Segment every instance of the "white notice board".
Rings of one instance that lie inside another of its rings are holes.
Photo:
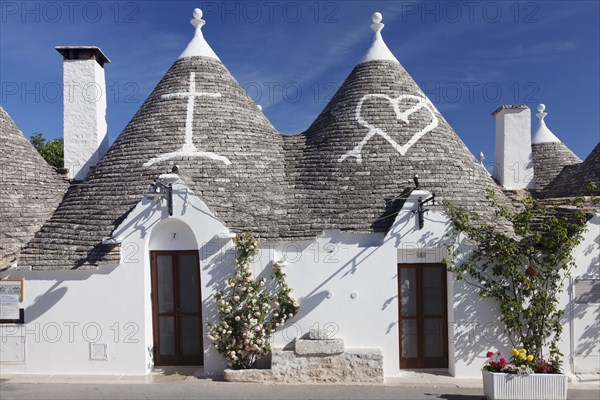
[[[15,295],[15,294],[19,296],[19,302],[23,302],[23,293],[24,279],[14,279],[8,278],[6,279],[0,279],[0,295]]]

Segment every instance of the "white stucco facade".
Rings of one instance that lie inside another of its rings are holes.
[[[235,269],[235,251],[227,228],[201,200],[180,182],[174,185],[174,215],[169,217],[166,206],[154,200],[142,199],[114,233],[113,238],[121,242],[122,258],[119,266],[103,266],[91,271],[4,272],[1,277],[25,278],[24,325],[2,325],[0,329],[2,347],[0,369],[1,373],[128,374],[137,375],[149,373],[154,366],[150,264],[150,250],[198,250],[200,263],[204,345],[204,366],[206,375],[220,375],[226,365],[207,338],[207,324],[216,320],[216,310],[212,296]],[[430,206],[421,230],[415,213],[418,199],[430,197],[428,192],[415,190],[408,198],[388,234],[355,234],[327,230],[313,241],[264,243],[254,263],[255,276],[270,275],[268,266],[271,261],[284,261],[289,284],[300,305],[300,312],[273,336],[273,347],[283,347],[312,328],[326,329],[344,340],[346,348],[380,348],[383,354],[385,376],[392,377],[402,373],[399,367],[398,288],[398,263],[441,263],[445,256],[450,224],[441,206]],[[486,350],[508,350],[510,346],[504,341],[493,301],[480,299],[476,292],[447,274],[448,332],[448,370],[456,377],[479,377]],[[566,310],[562,348],[567,371],[598,372],[598,304],[573,304],[569,285],[560,299]],[[598,277],[598,267],[600,217],[596,216],[590,221],[586,238],[576,251],[577,267],[572,276]]]

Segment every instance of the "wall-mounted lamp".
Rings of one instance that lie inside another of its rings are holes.
[[[433,193],[432,196],[424,200],[423,201],[421,197],[418,198],[418,206],[417,210],[413,211],[413,214],[417,214],[418,221],[419,225],[419,230],[421,230],[424,226],[424,216],[425,212],[429,211],[429,209],[424,207],[427,203],[431,202],[431,205],[435,205],[435,193]]]
[[[159,200],[163,200],[161,199],[166,197],[169,215],[169,217],[173,215],[172,189],[172,183],[165,183],[159,179],[155,179],[150,185],[148,191],[145,196]]]
[[[413,178],[413,180],[415,184],[415,189],[418,189],[419,187],[419,177],[416,173]]]
[[[144,196],[162,201],[162,198],[166,198],[168,208],[169,216],[173,216],[173,207],[172,184],[180,178],[176,174],[178,171],[178,167],[176,164],[172,169],[172,173],[168,174],[162,174],[150,184],[147,192]]]

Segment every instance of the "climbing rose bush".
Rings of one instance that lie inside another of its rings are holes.
[[[236,266],[235,274],[226,280],[226,287],[215,295],[218,310],[219,322],[209,325],[210,332],[208,338],[213,341],[217,350],[228,362],[233,369],[246,369],[255,367],[256,361],[260,358],[270,353],[271,349],[269,340],[276,329],[283,327],[286,321],[298,313],[299,305],[291,295],[292,290],[285,281],[285,274],[280,264],[272,262],[273,275],[268,283],[266,278],[256,279],[253,275],[251,264],[252,259],[258,252],[257,242],[250,233],[244,233],[233,239],[237,251]]]

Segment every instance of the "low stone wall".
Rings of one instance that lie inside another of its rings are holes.
[[[353,349],[337,355],[317,356],[299,356],[293,351],[272,351],[272,369],[224,370],[224,379],[233,382],[311,383],[384,383],[383,366],[383,357],[381,351],[377,349]]]
[[[384,383],[383,366],[383,355],[379,349],[351,349],[340,354],[317,356],[319,355],[301,356],[292,351],[284,351],[274,352],[272,356],[272,371],[277,381],[289,383],[351,383],[355,382],[366,383]]]
[[[343,339],[329,339],[315,333],[312,337],[324,337],[321,339],[312,339],[310,334],[308,339],[296,339],[294,350],[272,350],[271,369],[231,370],[224,370],[224,380],[235,382],[312,383],[384,383],[383,362],[383,356],[380,349],[344,349]]]

